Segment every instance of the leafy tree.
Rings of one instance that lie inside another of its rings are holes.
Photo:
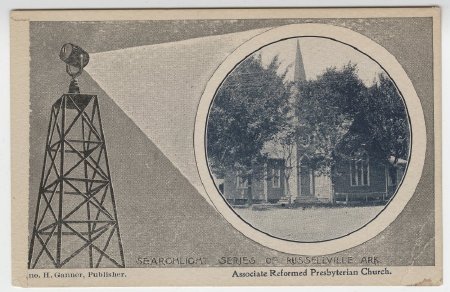
[[[250,56],[242,62],[231,72],[217,91],[210,110],[207,128],[207,153],[209,166],[216,177],[223,177],[228,171],[239,172],[248,182],[250,188],[248,202],[252,201],[251,180],[263,178],[263,167],[268,158],[268,153],[263,152],[266,145],[271,143],[277,144],[285,160],[286,191],[289,196],[288,180],[292,170],[296,165],[293,153],[295,145],[299,148],[299,152],[308,156],[311,166],[319,173],[330,174],[334,164],[340,160],[348,160],[368,152],[382,160],[386,161],[391,157],[407,159],[409,148],[409,125],[403,100],[390,78],[383,73],[378,76],[378,80],[371,86],[367,87],[358,76],[356,65],[350,63],[340,69],[330,67],[316,79],[295,84],[284,82],[286,72],[277,75],[280,66],[277,56],[266,67],[262,64],[260,56]]]
[[[388,158],[392,156],[397,160],[400,158],[407,159],[409,154],[409,145],[410,141],[409,124],[405,106],[403,100],[395,86],[389,77],[384,74],[380,74],[377,82],[373,86],[369,88],[367,105],[363,107],[364,112],[361,112],[369,126],[368,130],[374,142],[378,144],[380,149],[380,156],[384,158]]]
[[[318,172],[329,173],[337,160],[348,160],[368,152],[373,156],[385,161],[391,156],[407,159],[409,144],[409,126],[402,98],[390,78],[383,73],[378,76],[378,81],[367,88],[357,75],[356,65],[350,63],[341,69],[329,68],[315,80],[310,81],[300,84],[300,91],[297,97],[297,112],[299,121],[297,130],[301,152],[308,155],[313,166]]]
[[[395,163],[399,158],[408,159],[410,137],[409,136],[409,124],[405,106],[402,98],[392,81],[386,74],[382,73],[378,77],[378,81],[368,88],[363,95],[358,96],[355,100],[355,106],[348,110],[347,114],[353,121],[348,133],[343,139],[335,151],[336,155],[348,159],[369,152],[371,156],[383,161],[387,161],[390,157],[394,157]]]
[[[365,95],[367,91],[362,81],[358,78],[355,65],[349,64],[339,70],[335,68],[329,68],[315,80],[306,81],[299,84],[299,92],[297,96],[296,110],[298,117],[298,123],[296,131],[298,136],[298,146],[302,154],[307,155],[311,164],[310,166],[320,173],[330,174],[331,168],[334,162],[333,152],[336,146],[348,131],[352,123],[355,110],[355,100],[360,99]]]
[[[272,140],[286,122],[285,120],[286,114],[289,110],[288,101],[290,94],[289,86],[285,84],[284,79],[286,72],[278,76],[279,62],[276,56],[267,67],[263,65],[260,56],[250,56],[239,64],[228,76],[218,90],[210,110],[207,128],[207,150],[208,162],[214,174],[219,177],[224,176],[227,171],[239,171],[248,181],[250,187],[252,179],[262,175],[262,171],[257,170],[257,166],[262,167],[268,156],[262,152],[265,142]]]

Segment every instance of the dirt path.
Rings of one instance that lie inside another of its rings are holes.
[[[236,212],[245,220],[258,229],[280,238],[301,241],[314,241],[331,239],[345,235],[361,227],[370,221],[381,211],[384,206],[365,206],[363,207],[342,207],[330,208],[316,207],[304,209],[299,208],[295,209],[280,209],[276,208],[263,211],[256,211],[249,209],[235,209]]]

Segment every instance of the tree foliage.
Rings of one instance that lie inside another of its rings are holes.
[[[362,81],[358,78],[355,65],[349,64],[340,70],[333,68],[329,68],[315,80],[306,81],[297,85],[299,88],[297,96],[296,111],[298,118],[297,134],[299,138],[299,142],[300,152],[308,157],[312,167],[321,172],[329,172],[334,161],[333,152],[336,146],[341,140],[343,136],[347,133],[357,111],[358,112],[356,100],[362,99],[366,94],[367,90]]]
[[[362,114],[367,122],[369,126],[368,130],[374,142],[379,145],[379,156],[386,158],[390,156],[397,158],[407,159],[409,154],[410,135],[409,122],[403,100],[395,86],[388,76],[384,74],[379,74],[379,81],[369,88],[368,97]]]
[[[358,77],[356,65],[349,64],[340,69],[330,68],[316,79],[299,85],[299,92],[297,96],[297,111],[299,119],[298,134],[303,153],[308,155],[316,170],[324,172],[330,171],[332,165],[338,160],[349,160],[368,153],[373,157],[382,160],[386,160],[391,157],[407,159],[409,147],[409,125],[403,99],[389,77],[383,73],[379,74],[378,79],[372,86],[367,87]]]
[[[256,165],[263,165],[268,156],[261,152],[265,143],[273,139],[285,123],[286,114],[289,109],[288,104],[290,90],[284,81],[284,74],[278,75],[279,63],[277,56],[267,66],[263,66],[260,56],[251,56],[240,63],[228,76],[218,90],[210,110],[207,128],[207,153],[210,166],[216,175],[223,176],[226,170],[237,170],[249,174]]]
[[[329,174],[335,163],[340,160],[348,160],[367,153],[385,161],[390,157],[408,159],[410,137],[408,119],[402,97],[391,80],[385,73],[380,73],[374,85],[368,86],[359,78],[356,65],[350,63],[340,69],[329,68],[315,79],[298,83],[285,82],[285,73],[278,74],[280,64],[276,56],[267,66],[263,65],[260,56],[251,56],[240,63],[228,76],[218,90],[210,110],[207,128],[207,152],[209,165],[216,176],[221,177],[229,170],[239,171],[250,179],[261,173],[258,168],[262,168],[269,155],[262,150],[268,142],[278,144],[285,155],[286,165],[285,176],[289,177],[289,171],[296,167],[293,146],[297,145],[301,154],[306,155],[312,166],[316,171]]]

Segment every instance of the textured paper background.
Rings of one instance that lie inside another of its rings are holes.
[[[375,238],[355,248],[342,252],[337,255],[378,255],[385,265],[393,266],[414,265],[435,265],[434,229],[434,155],[433,52],[432,17],[398,18],[379,17],[371,19],[302,19],[238,20],[208,21],[204,20],[172,21],[114,22],[100,23],[102,30],[115,33],[105,33],[106,37],[96,32],[99,23],[89,22],[31,22],[30,27],[31,84],[30,89],[30,173],[40,173],[43,154],[44,137],[48,121],[48,109],[52,101],[67,89],[67,80],[61,77],[64,67],[55,54],[64,42],[76,43],[93,53],[133,46],[178,40],[185,38],[242,31],[291,23],[311,22],[326,23],[350,28],[367,36],[383,46],[396,57],[410,77],[422,103],[428,133],[426,162],[423,175],[415,194],[398,219]],[[128,232],[124,235],[124,246],[128,267],[134,266],[133,256],[155,254],[163,256],[198,255],[214,258],[221,256],[257,255],[262,257],[282,254],[264,247],[248,239],[232,228],[204,199],[145,135],[128,118],[88,75],[83,75],[81,86],[83,92],[99,94],[110,158],[113,181],[115,186],[121,229]],[[37,186],[39,177],[31,175],[29,185],[31,215],[35,204],[33,191]],[[179,34],[168,34],[167,29],[179,28]],[[122,150],[132,146],[128,154]],[[113,127],[108,125],[120,125],[120,129]],[[148,34],[151,42],[144,38]],[[127,38],[120,42],[120,36]]]

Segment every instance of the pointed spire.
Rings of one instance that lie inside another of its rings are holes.
[[[297,40],[297,45],[295,62],[294,73],[294,80],[296,83],[306,81],[306,77],[305,70],[303,62],[303,60],[300,48],[299,40]]]

